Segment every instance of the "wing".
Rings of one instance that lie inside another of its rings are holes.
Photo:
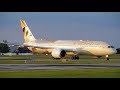
[[[43,49],[53,49],[57,48],[62,49],[69,52],[76,52],[76,49],[73,47],[57,47],[53,45],[45,45],[47,44],[36,45],[28,43],[23,43],[23,46],[28,47],[38,48]]]
[[[36,45],[28,43],[23,43],[23,46],[27,47],[31,47],[43,49],[50,49],[54,47],[55,46],[53,46],[48,45],[50,46],[42,44],[40,45]]]

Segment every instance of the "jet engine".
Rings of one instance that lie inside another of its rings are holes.
[[[57,49],[53,49],[52,53],[51,53],[54,58],[58,58],[61,59],[59,58],[65,57],[66,53],[65,50]]]

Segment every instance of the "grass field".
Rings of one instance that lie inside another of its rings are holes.
[[[96,69],[82,69],[60,70],[0,70],[0,78],[120,78],[120,68],[98,68]],[[82,55],[78,56],[81,58],[78,60],[71,60],[67,58],[68,61],[67,62],[63,62],[60,60],[53,60],[51,56],[50,55],[46,56],[44,55],[23,55],[25,56],[20,55],[16,56],[7,56],[1,55],[0,58],[0,64],[68,64],[66,63],[71,64],[105,64],[105,63],[109,64],[113,63],[115,64],[119,64],[120,62],[120,56],[119,54],[115,54],[115,55],[110,56],[110,60],[108,62],[104,57],[100,59],[95,58],[90,56]],[[29,61],[32,60],[32,62],[29,62],[25,63],[25,61]]]
[[[97,64],[110,63],[108,64],[115,63],[113,64],[118,63],[120,63],[120,56],[119,54],[115,54],[115,55],[110,56],[110,60],[108,61],[103,57],[99,59],[94,57],[85,55],[80,55],[79,57],[81,58],[78,60],[70,60],[67,56],[66,60],[67,60],[66,62],[62,62],[62,60],[56,60],[52,59],[52,58],[49,54],[48,56],[42,55],[23,55],[25,56],[20,55],[16,56],[18,55],[12,56],[0,56],[0,64]]]
[[[37,54],[35,55],[15,55],[11,56],[7,55],[0,55],[0,60],[5,59],[14,59],[12,60],[17,59],[37,59],[41,58],[48,59],[52,59],[52,56],[51,55],[47,55],[47,56],[43,54]],[[84,59],[82,58],[86,59],[90,59],[91,58],[92,60],[93,57],[89,55],[79,55],[80,59]],[[110,56],[111,60],[112,58],[117,59],[115,58],[120,58],[120,54],[114,54],[116,55],[112,55]],[[69,56],[66,56],[66,58],[69,58]],[[106,58],[104,57],[103,57],[101,58]]]
[[[108,69],[87,69],[71,70],[19,70],[15,71],[17,70],[13,70],[5,71],[7,70],[1,71],[0,72],[0,77],[3,78],[120,78],[120,69],[106,68]]]
[[[89,59],[90,60],[86,59],[78,60],[77,61],[71,60],[65,61],[57,60],[53,60],[47,59],[49,60],[44,59],[46,60],[42,59],[44,60],[34,60],[36,61],[32,60],[0,60],[0,64],[116,64],[120,63],[120,60],[116,59],[118,60],[114,59],[112,59],[109,61],[103,60]]]

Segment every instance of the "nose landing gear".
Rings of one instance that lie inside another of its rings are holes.
[[[109,60],[108,54],[107,56],[106,54],[106,59]]]

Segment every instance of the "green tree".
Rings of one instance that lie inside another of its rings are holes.
[[[117,50],[117,54],[120,54],[120,48],[115,49]]]
[[[10,49],[7,44],[1,43],[0,44],[0,53],[5,53],[9,52]]]

